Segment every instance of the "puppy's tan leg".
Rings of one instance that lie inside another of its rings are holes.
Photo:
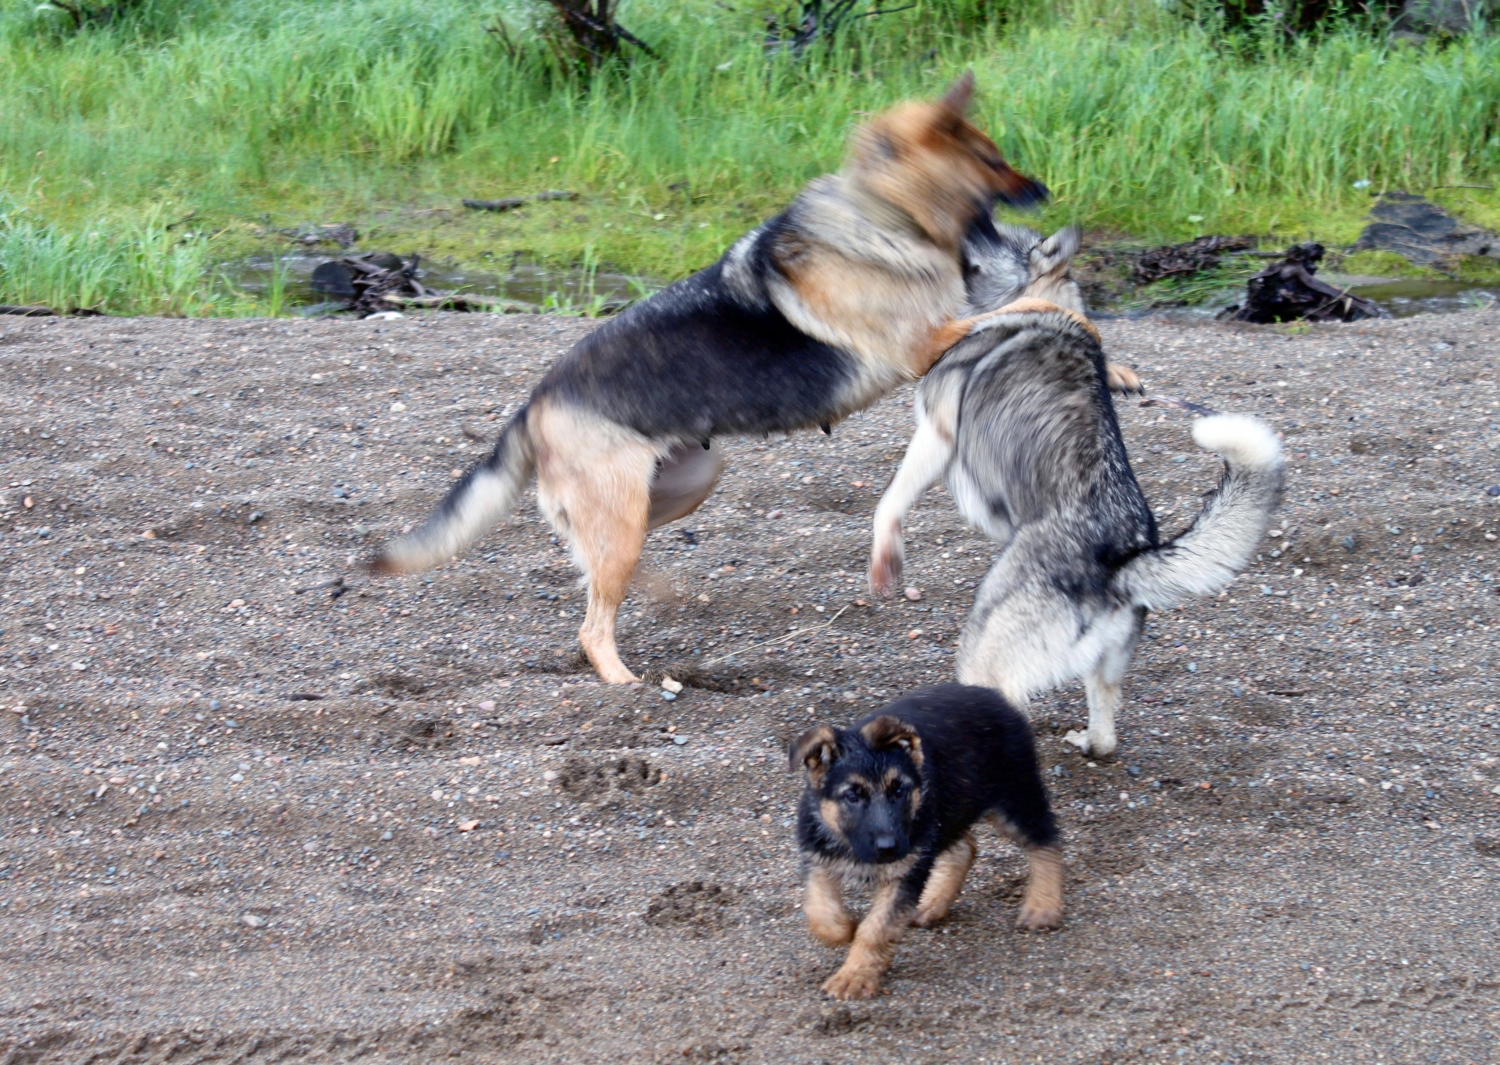
[[[831,997],[840,1000],[872,998],[879,993],[881,977],[891,964],[895,948],[910,923],[911,909],[900,904],[900,883],[888,883],[879,887],[875,893],[871,908],[856,930],[853,944],[842,967],[824,983],[822,990]]]
[[[913,923],[919,927],[930,927],[945,918],[958,895],[977,853],[977,846],[972,833],[967,833],[938,857],[922,893]]]
[[[1016,925],[1020,930],[1033,931],[1057,927],[1061,921],[1063,906],[1063,864],[1060,850],[1055,847],[1038,847],[1027,850],[1029,873],[1028,884]]]
[[[614,635],[616,613],[627,592],[644,544],[649,512],[649,487],[657,452],[645,439],[587,413],[549,406],[534,414],[531,423],[538,456],[538,499],[551,521],[570,541],[575,559],[588,576],[588,609],[578,635],[583,650],[602,679],[609,683],[630,683],[637,679],[618,657]]]
[[[804,891],[804,911],[807,918],[809,930],[820,942],[831,947],[848,945],[854,933],[855,926],[843,904],[840,881],[826,869],[814,865],[809,874]]]

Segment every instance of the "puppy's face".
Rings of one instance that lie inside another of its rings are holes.
[[[973,91],[973,74],[966,74],[937,102],[911,102],[899,105],[855,131],[848,174],[873,194],[910,214],[936,243],[957,248],[968,225],[996,199],[1021,208],[1045,201],[1048,192],[1041,184],[1016,172],[1005,162],[992,140],[963,117]]]
[[[827,839],[844,844],[861,864],[878,865],[899,861],[913,850],[913,828],[923,801],[920,740],[914,729],[895,718],[883,715],[856,731],[836,730],[824,725],[808,732],[792,746],[792,760],[807,767],[809,789],[816,795],[818,815]]]

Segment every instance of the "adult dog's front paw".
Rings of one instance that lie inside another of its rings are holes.
[[[884,598],[891,598],[900,579],[904,566],[902,545],[899,538],[877,541],[872,550],[869,571],[869,584],[871,592]]]
[[[826,981],[822,987],[823,992],[835,1000],[872,999],[880,993],[880,972],[866,968],[852,968],[846,965]]]
[[[1120,364],[1109,362],[1106,365],[1106,382],[1112,391],[1128,394],[1132,393],[1146,395],[1143,383],[1137,374],[1130,368]]]

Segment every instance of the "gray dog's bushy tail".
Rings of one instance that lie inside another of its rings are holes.
[[[1175,539],[1137,556],[1116,572],[1114,590],[1138,605],[1154,610],[1168,609],[1190,598],[1216,592],[1229,584],[1249,563],[1279,501],[1284,469],[1282,447],[1274,432],[1261,420],[1241,415],[1217,414],[1196,421],[1192,431],[1196,444],[1219,455],[1226,462],[1225,476],[1192,525]]]
[[[462,479],[456,483],[434,513],[417,529],[386,546],[368,567],[376,573],[408,573],[423,570],[458,555],[515,507],[535,472],[535,455],[527,424],[527,408],[523,408],[506,425],[489,456],[469,469]]]

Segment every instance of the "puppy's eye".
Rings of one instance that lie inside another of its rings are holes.
[[[851,789],[844,792],[842,798],[843,802],[850,805],[859,805],[866,801],[866,794],[861,790],[855,789]]]
[[[908,790],[906,783],[898,781],[889,787],[888,794],[893,798],[901,798]]]

